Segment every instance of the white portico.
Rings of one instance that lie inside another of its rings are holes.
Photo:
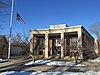
[[[61,55],[61,59],[62,58],[67,55],[69,55],[70,51],[70,48],[82,48],[80,49],[85,48],[89,51],[90,49],[91,48],[87,46],[89,45],[90,46],[92,47],[94,44],[94,39],[87,31],[82,25],[74,26],[68,26],[65,24],[62,24],[58,25],[52,25],[47,29],[31,29],[30,32],[30,50],[32,51],[37,50],[41,50],[39,51],[41,55],[43,53],[42,50],[46,51],[44,53],[45,58],[49,58],[47,57],[54,55],[59,54]]]

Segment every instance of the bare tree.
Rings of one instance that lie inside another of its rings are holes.
[[[16,33],[16,35],[12,35],[12,44],[19,45],[23,45],[27,51],[26,50],[27,54],[26,52],[26,58],[25,56],[26,59],[30,57],[31,57],[34,62],[35,60],[35,56],[34,58],[33,52],[30,51],[29,38],[29,34],[27,34],[24,32],[25,33],[20,34],[22,33]]]
[[[0,12],[0,17],[3,16],[5,16],[9,14],[8,10],[9,12],[10,0],[0,0],[0,10],[3,10],[1,11]],[[3,23],[5,22],[2,21],[0,21],[0,25],[0,29],[3,29]],[[2,17],[2,19],[3,19],[3,18]],[[1,23],[2,22],[2,25]]]
[[[16,39],[17,43],[22,43],[23,42],[21,33],[16,33]]]
[[[89,30],[91,33],[96,35],[98,40],[99,38],[100,40],[100,22],[96,22],[96,23],[90,25]]]
[[[28,42],[29,37],[25,34],[17,33],[14,35],[12,35],[12,43],[17,45],[22,44],[24,45],[25,43],[28,44],[29,40]]]
[[[23,33],[23,42],[25,43],[29,43],[29,33],[27,36],[26,33]]]
[[[0,11],[0,15],[3,15],[7,7],[8,9],[10,5],[10,1],[8,0],[0,0],[0,9],[4,10],[2,11]]]

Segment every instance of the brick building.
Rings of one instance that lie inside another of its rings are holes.
[[[81,54],[80,54],[83,59],[83,56],[88,55],[87,52],[94,52],[94,39],[89,33],[82,25],[74,26],[69,26],[65,24],[61,24],[59,25],[50,25],[50,27],[46,29],[31,29],[30,32],[30,51],[38,51],[40,55],[41,54],[44,54],[44,57],[47,58],[50,56],[60,54],[60,55],[62,59],[65,55],[66,56],[70,55],[71,50],[79,50]]]

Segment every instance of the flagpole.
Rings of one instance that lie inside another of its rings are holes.
[[[14,4],[14,0],[12,0],[11,12],[10,21],[10,34],[9,39],[9,43],[8,56],[8,60],[10,58],[11,50],[11,41],[12,29],[12,24],[13,14]]]

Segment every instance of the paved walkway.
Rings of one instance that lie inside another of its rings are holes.
[[[69,71],[73,71],[77,72],[78,70],[79,72],[83,71],[81,72],[90,71],[88,70],[93,71],[100,71],[100,63],[95,62],[97,63],[95,63],[86,61],[82,61],[81,64],[83,64],[88,65],[83,67],[79,66],[71,66],[73,67],[65,66],[52,66],[42,65],[28,66],[24,66],[23,64],[32,60],[33,59],[24,60],[26,59],[21,58],[19,59],[10,59],[8,62],[0,63],[0,72],[5,71],[54,71],[52,72],[57,71],[62,71],[60,72]]]

